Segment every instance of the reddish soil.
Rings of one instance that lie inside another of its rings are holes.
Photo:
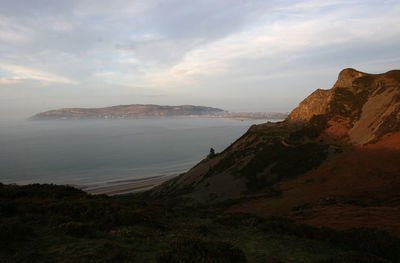
[[[356,227],[371,227],[384,230],[400,236],[400,132],[383,136],[379,142],[365,146],[355,147],[351,152],[345,153],[334,159],[323,164],[318,168],[302,176],[286,180],[276,185],[276,189],[282,191],[282,195],[278,197],[259,199],[236,205],[227,210],[231,212],[243,212],[254,213],[260,216],[269,216],[274,215],[285,216],[307,224],[320,227],[325,226],[337,229],[346,229]]]
[[[330,138],[338,139],[342,138],[347,135],[349,130],[351,127],[350,122],[351,122],[350,118],[346,118],[342,116],[335,116],[335,117],[328,121],[328,128],[324,130],[323,138],[327,137],[326,136]]]

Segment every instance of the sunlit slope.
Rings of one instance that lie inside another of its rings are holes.
[[[238,211],[253,212],[259,215],[283,215],[292,217],[303,222],[321,226],[325,225],[340,228],[360,226],[376,227],[400,233],[399,195],[400,191],[400,99],[400,70],[395,70],[382,74],[366,74],[353,69],[346,69],[339,73],[338,79],[330,90],[316,90],[294,110],[284,122],[263,124],[251,127],[244,135],[224,151],[211,158],[207,158],[187,172],[174,180],[165,183],[150,193],[153,198],[161,198],[166,201],[190,204],[206,204],[229,200],[236,203],[229,211]]]

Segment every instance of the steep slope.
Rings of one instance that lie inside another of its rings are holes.
[[[346,69],[341,71],[332,89],[328,90],[317,90],[302,102],[288,117],[284,122],[276,123],[269,123],[253,126],[243,136],[221,153],[212,158],[205,159],[186,173],[156,188],[149,193],[153,198],[160,198],[164,200],[184,202],[188,204],[217,202],[247,196],[263,196],[267,199],[273,196],[281,196],[283,191],[276,186],[281,182],[285,181],[296,180],[314,169],[323,169],[329,163],[358,154],[357,149],[363,145],[381,142],[384,136],[400,131],[400,71],[396,70],[381,74],[369,74],[360,72],[353,69]],[[389,155],[397,154],[399,142],[395,141],[393,145],[387,144]],[[379,162],[383,168],[391,158],[379,158]],[[398,166],[392,164],[396,167],[391,170],[390,177],[398,173]],[[357,166],[363,166],[363,162],[368,162],[369,157],[358,161]],[[336,186],[346,182],[339,179]],[[357,176],[358,172],[353,172],[351,176]]]
[[[377,143],[358,146],[334,159],[325,162],[318,168],[310,171],[302,176],[279,182],[273,187],[278,194],[272,197],[258,197],[252,200],[238,203],[229,208],[229,212],[240,212],[253,213],[263,217],[274,216],[285,216],[313,226],[335,228],[340,230],[364,227],[381,229],[400,236],[400,131],[383,136]]]
[[[368,74],[357,71],[353,69],[345,69],[340,73],[337,81],[331,90],[318,90],[312,94],[306,99],[288,116],[287,121],[303,122],[307,125],[324,131],[324,135],[328,137],[346,139],[355,144],[364,144],[378,139],[389,132],[398,131],[400,128],[400,120],[398,117],[400,109],[400,93],[399,89],[400,73],[398,70],[390,71],[384,74]]]

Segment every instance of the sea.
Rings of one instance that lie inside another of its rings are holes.
[[[41,183],[64,184],[82,186],[99,185],[114,181],[147,178],[157,176],[168,176],[185,172],[208,155],[210,148],[214,148],[216,152],[222,151],[246,132],[251,125],[263,123],[269,120],[239,120],[215,118],[161,118],[155,119],[98,120],[32,121],[28,120],[12,121],[0,121],[0,182],[4,184],[21,184]]]

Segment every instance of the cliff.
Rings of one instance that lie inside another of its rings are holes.
[[[330,90],[317,90],[298,105],[283,122],[254,125],[244,135],[222,152],[211,158],[206,158],[187,172],[147,193],[150,197],[173,203],[183,203],[188,205],[217,203],[229,200],[234,204],[228,211],[254,213],[262,216],[279,215],[288,216],[310,224],[344,228],[348,227],[371,226],[371,222],[364,213],[378,219],[383,214],[387,218],[378,220],[381,228],[394,230],[400,233],[399,214],[396,209],[400,206],[398,195],[400,191],[400,104],[400,70],[395,70],[382,74],[366,74],[353,69],[345,69],[340,73],[336,82]],[[332,218],[341,213],[346,214],[341,225]],[[356,220],[352,219],[350,213],[360,217]]]
[[[318,90],[313,93],[307,98],[288,116],[287,121],[292,122],[302,122],[306,125],[315,127],[318,119],[320,128],[324,130],[325,136],[337,138],[344,138],[356,144],[364,144],[378,139],[388,133],[400,130],[399,116],[400,104],[400,93],[399,89],[400,73],[398,70],[390,71],[384,74],[371,74],[363,73],[353,69],[346,69],[341,71],[335,84],[331,90]]]

